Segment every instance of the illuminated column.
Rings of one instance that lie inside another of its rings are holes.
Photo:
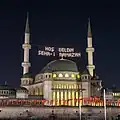
[[[57,106],[59,106],[59,99],[60,101],[59,97],[60,93],[59,95],[59,90],[57,90]]]
[[[78,106],[78,92],[76,92],[76,106]]]
[[[65,89],[64,94],[64,105],[67,105],[67,91]]]
[[[74,102],[75,97],[74,94],[74,90],[72,90],[72,106],[76,105],[75,104],[75,100]]]
[[[68,104],[70,107],[71,103],[71,91],[69,89],[68,93],[68,97],[69,101]]]
[[[62,101],[64,100],[63,97],[63,90],[61,90],[61,104],[62,106],[64,102]]]
[[[56,95],[55,91],[53,91],[53,105],[55,105],[55,101]]]
[[[95,66],[93,64],[93,56],[94,48],[92,46],[92,36],[90,24],[90,20],[89,19],[88,28],[88,35],[87,42],[88,48],[87,46],[86,51],[88,54],[88,64],[87,68],[91,76],[93,76],[93,71],[95,68]]]
[[[23,75],[24,74],[29,72],[29,68],[31,65],[29,61],[29,49],[31,49],[30,40],[30,34],[29,27],[28,14],[27,15],[26,25],[25,32],[25,40],[23,46],[22,46],[24,50],[24,62],[22,62],[23,71]]]
[[[72,91],[71,93],[72,89],[71,91],[72,86],[70,85],[69,84],[68,96],[69,102],[68,100],[68,105],[71,106],[72,100],[71,101],[72,97]]]
[[[68,101],[69,99],[68,95],[69,87],[67,83],[67,89],[66,93],[67,97],[66,95],[67,99],[67,104],[68,106]]]

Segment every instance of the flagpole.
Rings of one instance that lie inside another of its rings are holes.
[[[104,114],[105,120],[106,120],[106,100],[105,89],[104,90]]]

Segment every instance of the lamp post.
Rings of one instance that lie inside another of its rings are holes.
[[[82,108],[83,100],[83,91],[86,89],[83,89],[82,84],[82,80],[80,84],[81,87],[79,91],[80,91],[80,93],[82,93],[82,94],[80,94],[79,95],[80,100],[79,103],[79,110],[80,120],[82,120]],[[82,97],[81,98],[81,96],[82,96]]]
[[[104,90],[104,114],[105,120],[106,120],[106,100],[105,89]]]
[[[84,102],[82,101],[83,100],[83,94],[82,94],[82,99],[81,96],[79,97],[80,99],[79,99],[79,115],[80,115],[80,120],[82,119],[82,108],[81,107],[82,107],[82,102]],[[80,93],[84,91],[81,88]],[[81,94],[80,94],[81,95]]]
[[[80,120],[81,120],[81,112],[82,114],[81,107],[81,100],[80,98],[79,108]]]
[[[80,93],[82,94],[79,94],[80,101],[79,102],[79,110],[80,120],[82,120],[82,110],[83,98],[83,91],[86,89],[83,89],[82,84],[81,82],[81,86]],[[81,96],[82,96],[82,97],[81,98]]]

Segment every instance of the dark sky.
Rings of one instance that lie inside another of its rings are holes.
[[[22,2],[16,1],[18,2],[10,2],[0,3],[0,63],[0,84],[4,84],[5,80],[9,84],[15,86],[19,86],[20,82],[20,78],[22,74],[22,70],[21,63],[23,60],[23,55],[22,44],[24,41],[24,32],[26,19],[26,15],[27,11],[29,12],[30,22],[31,42],[32,46],[31,55],[31,63],[32,65],[31,70],[33,75],[39,73],[43,66],[55,58],[43,57],[37,56],[37,47],[33,44],[42,45],[48,45],[65,46],[69,45],[80,49],[82,56],[81,58],[75,59],[81,71],[84,69],[87,62],[87,57],[85,52],[87,39],[86,34],[87,36],[87,27],[88,17],[90,17],[92,26],[93,41],[93,45],[95,49],[94,58],[94,63],[96,67],[96,72],[105,83],[106,86],[111,86],[114,84],[118,87],[120,87],[120,46],[120,13],[117,4],[109,3],[86,3],[74,1],[60,0],[53,1],[49,0],[48,1],[40,0],[42,2],[36,2],[30,3],[24,2],[20,1]]]

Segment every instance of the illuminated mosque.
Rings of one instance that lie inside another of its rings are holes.
[[[50,101],[52,101],[52,105],[57,106],[63,105],[70,106],[78,106],[78,99],[81,98],[88,98],[92,96],[101,96],[102,80],[96,75],[95,70],[95,66],[93,63],[93,55],[94,49],[92,45],[92,36],[90,24],[90,19],[88,23],[88,28],[87,45],[86,52],[88,56],[88,65],[87,65],[85,70],[81,73],[80,72],[78,69],[78,67],[75,62],[68,59],[64,59],[64,58],[52,61],[45,66],[41,71],[41,72],[36,75],[34,79],[31,74],[30,72],[29,74],[29,69],[31,66],[29,59],[30,53],[29,55],[29,51],[31,48],[30,42],[30,38],[29,19],[27,15],[25,33],[25,39],[23,46],[22,45],[24,52],[24,60],[22,63],[23,70],[23,74],[21,78],[21,87],[26,88],[28,91],[28,95],[37,96],[42,96],[43,99]],[[66,101],[68,102],[63,102]]]

